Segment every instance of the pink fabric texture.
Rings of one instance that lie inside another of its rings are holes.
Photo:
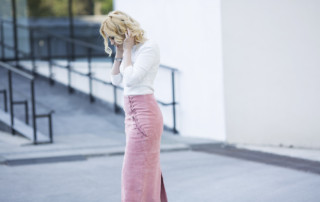
[[[145,94],[143,95],[124,95],[125,128],[126,138],[126,144],[124,158],[122,167],[121,186],[121,202],[168,202],[160,164],[160,149],[161,137],[163,129],[163,118],[162,113],[154,96],[154,94]]]

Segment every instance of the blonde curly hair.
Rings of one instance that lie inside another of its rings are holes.
[[[141,28],[139,23],[134,19],[127,14],[121,11],[113,11],[109,13],[108,13],[107,17],[101,24],[100,29],[100,33],[104,39],[105,51],[109,56],[112,54],[112,50],[108,45],[108,37],[114,37],[114,41],[119,44],[123,44],[123,43],[127,29],[130,29],[133,37],[134,37],[135,44],[143,43],[146,39],[144,35],[144,30]]]

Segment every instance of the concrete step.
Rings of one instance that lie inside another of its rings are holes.
[[[113,147],[107,146],[103,147],[91,148],[73,148],[62,150],[55,150],[43,152],[43,151],[36,152],[20,153],[16,153],[2,154],[0,157],[0,164],[5,164],[9,165],[18,164],[32,164],[37,161],[40,162],[46,162],[50,161],[53,162],[62,161],[66,161],[66,159],[85,159],[90,157],[109,156],[119,155],[123,155],[125,151],[125,146],[115,146]],[[190,150],[190,148],[188,145],[180,144],[170,144],[166,145],[161,145],[161,152],[183,151]]]

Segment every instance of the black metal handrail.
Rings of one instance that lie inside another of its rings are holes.
[[[97,78],[93,76],[91,62],[92,64],[92,51],[95,50],[101,51],[101,47],[85,42],[78,40],[55,34],[39,28],[33,28],[26,25],[16,24],[17,27],[23,28],[29,30],[30,40],[30,51],[29,55],[31,59],[32,63],[32,71],[33,75],[36,75],[37,71],[36,69],[34,49],[34,31],[42,32],[42,33],[46,34],[47,51],[48,53],[46,58],[40,58],[48,62],[49,66],[49,81],[52,86],[54,83],[54,76],[52,72],[52,66],[54,65],[61,68],[67,69],[68,77],[68,85],[69,93],[73,93],[74,89],[71,85],[71,73],[75,73],[79,75],[88,77],[89,83],[89,94],[90,102],[94,102],[94,97],[92,91],[92,81],[94,80],[103,84],[108,85],[113,87],[114,107],[115,114],[121,111],[119,106],[117,103],[117,90],[123,90],[123,87],[113,85],[111,82],[107,82]],[[88,72],[87,74],[72,69],[71,62],[74,58],[67,54],[67,61],[67,65],[62,65],[57,63],[53,61],[54,58],[51,53],[51,41],[53,38],[58,39],[66,43],[66,50],[68,54],[69,45],[77,45],[87,50]],[[178,131],[176,125],[176,106],[177,104],[175,96],[175,74],[179,70],[168,66],[160,64],[160,68],[162,68],[171,71],[172,100],[173,101],[167,103],[157,100],[157,102],[164,106],[172,106],[173,126],[171,130],[177,135]],[[3,22],[12,23],[12,21],[8,20],[0,20],[0,28],[2,34],[3,26]],[[21,51],[16,47],[10,47],[23,55],[28,55],[28,53]],[[0,46],[8,48],[8,44],[7,46],[1,36]],[[114,56],[114,52],[111,56],[111,61],[113,61],[115,54]]]
[[[8,111],[7,102],[7,90],[6,89],[2,89],[1,91],[0,89],[0,93],[3,94],[4,104],[4,111],[7,112]]]
[[[51,111],[47,114],[43,115],[36,114],[35,90],[34,83],[34,76],[20,70],[6,63],[0,61],[0,66],[8,71],[8,85],[10,113],[10,122],[11,132],[14,136],[15,132],[14,125],[14,109],[13,109],[15,104],[24,104],[25,106],[25,120],[26,124],[29,124],[28,104],[27,100],[19,101],[14,101],[13,98],[12,75],[12,73],[13,73],[17,74],[30,81],[31,95],[32,116],[33,128],[33,143],[36,144],[49,143],[53,143],[52,121],[52,115],[53,111]],[[50,141],[48,142],[43,142],[37,141],[37,128],[36,119],[39,118],[43,117],[44,116],[48,117],[49,123],[49,131]],[[5,102],[6,104],[6,99]]]

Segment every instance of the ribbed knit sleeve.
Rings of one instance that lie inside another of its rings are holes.
[[[113,85],[119,85],[122,81],[123,79],[123,75],[122,77],[121,73],[119,73],[115,75],[111,74],[111,81]]]
[[[159,50],[157,45],[155,44],[151,44],[151,45],[143,47],[142,48],[137,56],[135,63],[125,68],[123,72],[123,81],[125,86],[130,87],[141,82],[142,79],[146,76],[148,72],[159,59]]]

